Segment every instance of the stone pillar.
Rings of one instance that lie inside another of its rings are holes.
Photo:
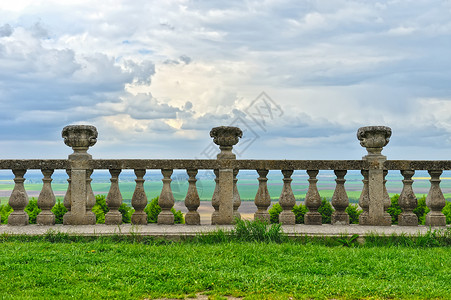
[[[349,206],[349,201],[344,185],[345,181],[344,177],[348,170],[333,170],[337,178],[335,179],[336,183],[336,187],[333,194],[332,199],[332,204],[335,210],[332,214],[331,219],[331,225],[349,225],[350,222],[348,213],[344,210]]]
[[[215,178],[215,188],[212,197],[212,205],[214,209],[214,211],[211,216],[211,224],[214,225],[218,224],[219,212],[219,170],[217,169],[214,170]]]
[[[163,225],[174,225],[174,215],[171,211],[175,201],[171,188],[170,184],[172,180],[171,181],[171,176],[174,170],[170,169],[162,169],[161,171],[164,177],[162,180],[163,184],[162,190],[159,197],[158,203],[162,210],[158,216],[157,223]]]
[[[9,215],[8,220],[8,225],[15,226],[21,226],[28,225],[29,221],[29,216],[24,210],[29,203],[28,196],[25,190],[24,185],[25,178],[24,177],[26,170],[20,169],[13,169],[12,171],[15,176],[14,180],[15,184],[14,188],[9,199],[9,205],[13,208],[13,212]]]
[[[362,209],[362,213],[359,216],[359,225],[370,225],[369,212],[369,195],[368,170],[361,170],[361,174],[363,175],[363,187],[359,200],[359,205]]]
[[[241,204],[241,200],[237,186],[237,180],[238,182],[237,176],[239,171],[238,169],[234,169],[233,174],[233,215],[234,219],[241,219],[241,216],[238,210]]]
[[[227,225],[232,224],[234,220],[233,217],[234,195],[233,191],[234,189],[234,180],[233,169],[228,167],[219,169],[219,186],[218,190],[219,200],[219,215],[216,221],[216,224]],[[242,131],[237,127],[223,126],[213,128],[210,132],[210,136],[213,138],[213,142],[218,145],[221,151],[217,156],[217,160],[235,160],[236,156],[232,151],[233,146],[238,143],[239,140],[242,136]]]
[[[383,167],[386,157],[381,154],[382,148],[388,144],[391,134],[391,130],[389,127],[381,126],[369,126],[365,127],[361,127],[357,132],[357,137],[360,141],[361,146],[366,148],[369,154],[361,158],[369,163],[368,177],[369,185],[369,225],[374,225],[391,226],[391,218],[384,208],[385,204],[384,187],[384,180]]]
[[[44,176],[43,180],[43,186],[39,195],[37,202],[38,206],[42,211],[37,215],[36,220],[37,225],[55,225],[55,216],[51,210],[55,204],[56,200],[51,186],[52,179],[51,176],[55,170],[47,169],[40,170]]]
[[[106,198],[106,203],[109,209],[109,210],[105,215],[105,225],[118,225],[122,223],[122,215],[118,210],[122,202],[122,196],[120,191],[118,182],[118,178],[121,172],[121,169],[110,169],[109,171],[111,175],[110,181],[111,183],[109,191]]]
[[[254,220],[258,219],[262,221],[266,221],[269,225],[270,221],[270,216],[268,212],[268,208],[271,204],[271,200],[267,185],[267,180],[268,182],[267,175],[270,170],[258,169],[257,172],[259,175],[258,182],[259,180],[259,186],[255,198],[254,202],[257,207],[257,211],[254,215]]]
[[[134,172],[136,176],[135,180],[136,184],[134,192],[132,198],[131,203],[135,211],[131,217],[131,223],[137,225],[147,225],[147,215],[144,211],[148,201],[147,196],[145,192],[144,185],[144,176],[147,170],[143,169],[135,169]]]
[[[200,205],[200,200],[197,189],[196,184],[197,181],[196,176],[199,170],[195,169],[187,169],[187,173],[189,177],[188,181],[189,183],[187,194],[185,200],[185,205],[189,212],[185,215],[185,224],[190,225],[200,225],[200,215],[197,210]]]
[[[403,183],[403,188],[398,200],[398,203],[402,209],[402,213],[398,217],[398,225],[403,226],[418,226],[418,217],[413,211],[417,206],[417,199],[413,190],[412,186],[413,182],[412,177],[416,171],[412,170],[401,170],[401,173],[404,178],[402,181]]]
[[[292,182],[291,176],[294,170],[282,170],[283,177],[283,182],[284,182],[281,194],[279,199],[279,203],[283,210],[279,216],[279,222],[283,225],[295,225],[295,216],[292,210],[296,202],[291,186],[291,180]]]
[[[317,187],[317,183],[318,179],[315,177],[319,174],[319,170],[307,170],[307,174],[309,175],[309,185],[305,200],[305,204],[309,211],[305,214],[304,219],[304,223],[307,225],[322,225],[322,217],[318,210],[321,204],[321,198],[318,191]]]
[[[65,225],[90,225],[95,224],[95,217],[93,222],[92,216],[87,214],[86,212],[88,196],[87,185],[87,171],[89,169],[89,163],[92,158],[92,156],[86,152],[92,146],[96,143],[98,134],[97,130],[94,126],[86,125],[71,125],[64,127],[62,135],[65,144],[73,149],[74,153],[69,155],[69,163],[71,168],[70,175],[71,184],[70,185],[70,200],[71,208],[70,213],[66,213],[62,220]]]
[[[428,170],[429,175],[430,173],[431,179],[430,178],[431,185],[426,200],[426,204],[431,211],[426,215],[425,222],[425,226],[446,226],[446,218],[441,211],[444,207],[446,203],[446,201],[440,187],[440,175],[442,174],[442,170]]]

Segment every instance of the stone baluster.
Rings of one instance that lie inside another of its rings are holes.
[[[446,226],[446,219],[445,215],[441,212],[445,205],[446,201],[440,187],[440,175],[442,174],[442,170],[427,170],[431,177],[430,182],[431,184],[430,189],[426,198],[426,204],[430,211],[426,216],[425,221],[425,225],[430,226]]]
[[[359,205],[362,209],[362,211],[360,215],[359,216],[359,225],[370,225],[369,214],[369,189],[368,170],[361,170],[361,174],[363,175],[363,187],[359,200]]]
[[[190,225],[200,225],[200,215],[197,210],[200,205],[200,200],[197,189],[196,184],[197,181],[196,176],[199,170],[195,169],[187,169],[187,173],[189,177],[188,181],[189,183],[187,194],[185,200],[185,206],[187,207],[188,211],[185,217],[185,224]]]
[[[317,183],[318,179],[316,177],[320,171],[316,170],[307,170],[307,174],[309,175],[309,185],[305,200],[305,204],[309,211],[305,214],[304,221],[305,225],[322,225],[322,217],[318,210],[321,204],[321,198],[318,191],[317,187]]]
[[[391,205],[391,199],[388,193],[386,186],[386,181],[387,183],[386,177],[388,173],[388,170],[384,170],[383,173],[383,184],[384,202],[384,211],[387,212],[388,212],[388,209]],[[391,218],[390,221],[391,223]]]
[[[147,215],[144,211],[147,204],[148,200],[147,196],[145,192],[144,185],[145,179],[143,178],[146,173],[146,169],[135,169],[134,171],[136,178],[135,180],[136,184],[134,192],[132,198],[131,203],[135,211],[131,217],[131,223],[137,225],[147,225]]]
[[[66,145],[72,148],[74,152],[69,155],[70,173],[70,200],[69,202],[71,206],[70,213],[66,213],[63,219],[63,224],[70,225],[90,225],[95,224],[95,217],[91,214],[87,214],[87,207],[90,207],[87,203],[89,198],[87,185],[88,181],[88,177],[89,164],[92,156],[86,152],[92,146],[96,143],[98,134],[97,130],[94,126],[86,125],[70,125],[65,127],[62,132],[62,136]]]
[[[218,191],[219,199],[219,215],[216,221],[216,224],[226,225],[234,223],[234,181],[233,168],[230,167],[230,164],[224,164],[225,166],[219,169],[219,187]],[[236,155],[232,153],[232,149],[235,144],[237,144],[242,135],[242,131],[237,127],[223,126],[213,128],[210,132],[210,136],[213,138],[213,142],[218,145],[221,151],[217,156],[217,159],[223,161],[232,160],[236,160]]]
[[[268,212],[268,208],[271,204],[271,200],[267,185],[267,180],[268,182],[267,175],[270,170],[258,169],[257,172],[259,175],[258,182],[259,180],[259,186],[255,198],[254,202],[257,207],[257,211],[254,215],[254,220],[258,219],[265,222],[270,223],[270,216]]]
[[[237,180],[238,182],[237,176],[239,171],[238,169],[234,169],[233,172],[233,215],[234,219],[241,219],[241,216],[238,210],[241,204],[241,200],[237,186]]]
[[[349,206],[349,200],[345,188],[344,184],[346,180],[344,178],[348,170],[333,170],[337,178],[335,179],[336,185],[332,198],[332,204],[335,210],[332,214],[331,221],[332,225],[349,225],[350,222],[348,213],[344,210]]]
[[[161,169],[164,178],[162,179],[163,183],[161,194],[160,194],[158,203],[162,210],[158,216],[157,223],[163,225],[170,225],[174,224],[174,215],[171,211],[175,201],[172,191],[170,183],[171,183],[171,176],[174,170],[170,169]]]
[[[118,225],[122,223],[122,215],[118,210],[122,202],[122,196],[119,187],[118,179],[120,172],[121,174],[121,169],[110,169],[109,171],[111,175],[110,181],[111,183],[109,191],[106,198],[106,203],[109,209],[109,210],[105,215],[105,225]]]
[[[9,199],[9,205],[13,208],[13,212],[9,215],[8,220],[8,225],[15,226],[19,226],[28,225],[29,221],[29,216],[24,210],[27,205],[29,201],[28,196],[25,190],[24,185],[25,178],[23,177],[27,170],[21,169],[13,169],[12,171],[15,176],[14,181],[15,183],[14,188]]]
[[[359,128],[357,132],[357,138],[359,139],[361,146],[366,148],[368,155],[364,156],[362,159],[368,162],[369,168],[368,172],[369,181],[368,185],[369,203],[369,225],[376,225],[391,226],[391,217],[384,209],[385,205],[384,202],[384,182],[383,167],[386,157],[381,154],[383,147],[387,145],[392,132],[389,127],[381,126],[368,126]]]
[[[403,188],[398,200],[398,203],[402,209],[402,213],[398,217],[398,225],[403,226],[418,226],[418,217],[413,211],[417,206],[417,199],[413,190],[412,186],[413,182],[412,177],[416,171],[412,170],[401,170],[401,173],[404,178],[402,181],[403,183]]]
[[[39,225],[55,225],[55,216],[51,210],[56,202],[55,196],[51,186],[52,179],[51,177],[55,170],[49,169],[40,170],[44,176],[42,180],[43,182],[43,186],[37,200],[38,207],[42,210],[37,216],[36,219],[36,223]]]
[[[292,210],[296,202],[291,186],[291,180],[292,182],[291,176],[294,170],[282,170],[283,177],[283,186],[281,194],[279,199],[279,203],[283,210],[279,216],[279,223],[286,225],[295,225],[295,216]]]
[[[70,219],[69,220],[71,219],[70,215],[71,215],[71,178],[71,170],[67,168],[66,172],[68,176],[68,180],[67,178],[68,183],[68,187],[65,195],[63,200],[63,204],[64,206],[68,211],[64,214],[63,219],[63,224],[67,224],[69,222],[66,220]]]
[[[214,225],[218,224],[219,212],[219,203],[220,205],[219,196],[219,170],[217,169],[214,170],[215,178],[215,188],[212,197],[212,205],[214,209],[214,212],[212,213],[211,220],[211,224]]]
[[[92,209],[96,203],[96,199],[94,193],[92,189],[91,183],[92,181],[91,176],[93,172],[93,170],[92,169],[88,169],[87,171],[86,169],[86,184],[87,190],[86,215],[87,222],[90,224],[95,224],[96,222],[96,216],[92,211]]]

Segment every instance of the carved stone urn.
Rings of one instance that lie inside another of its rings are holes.
[[[213,138],[213,142],[218,145],[221,151],[217,156],[218,159],[235,159],[236,155],[232,153],[233,146],[237,144],[243,133],[241,129],[237,127],[227,126],[221,126],[212,128],[209,135]]]
[[[358,129],[357,133],[357,137],[360,142],[361,146],[366,148],[368,152],[368,156],[380,156],[382,151],[383,147],[387,145],[391,136],[392,132],[390,127],[382,126],[365,126],[367,127],[362,127]]]
[[[96,127],[89,125],[69,125],[64,127],[62,131],[62,135],[65,144],[73,149],[74,153],[68,156],[71,159],[76,159],[80,157],[87,158],[87,157],[91,158],[91,155],[87,153],[87,150],[97,142],[98,133]]]

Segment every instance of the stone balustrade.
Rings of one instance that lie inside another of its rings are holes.
[[[9,226],[27,225],[29,218],[24,209],[28,203],[28,197],[24,185],[27,170],[35,169],[42,170],[43,182],[42,190],[38,198],[38,206],[43,210],[37,217],[37,223],[43,225],[55,225],[55,217],[51,211],[56,200],[51,186],[53,170],[66,170],[68,177],[68,188],[64,198],[64,205],[68,210],[63,219],[64,225],[92,225],[96,223],[95,215],[91,210],[95,203],[90,177],[94,170],[109,170],[111,177],[111,184],[106,200],[109,210],[105,217],[105,224],[116,225],[122,222],[121,214],[118,210],[123,201],[118,182],[119,175],[124,170],[133,170],[136,177],[136,185],[131,201],[134,211],[130,221],[134,224],[147,225],[147,217],[144,209],[148,201],[144,187],[144,176],[147,170],[161,170],[163,184],[158,203],[162,210],[158,217],[158,224],[174,225],[174,216],[170,210],[174,205],[174,198],[171,187],[171,176],[174,169],[186,170],[189,184],[185,202],[188,212],[185,217],[187,225],[200,225],[200,216],[198,211],[200,200],[196,185],[198,170],[212,170],[216,176],[215,181],[216,186],[211,200],[214,211],[211,217],[211,224],[222,225],[232,224],[235,218],[240,218],[239,208],[241,201],[237,185],[237,175],[240,170],[255,170],[258,187],[255,197],[256,210],[254,218],[269,221],[268,209],[271,204],[267,183],[269,170],[280,170],[283,176],[283,188],[278,201],[283,210],[278,218],[283,225],[295,225],[295,218],[292,209],[296,202],[291,185],[293,171],[302,170],[308,174],[308,188],[305,199],[305,204],[309,210],[305,216],[305,225],[322,225],[322,216],[318,211],[321,201],[317,186],[319,170],[334,170],[336,184],[331,203],[335,210],[332,216],[332,225],[349,225],[349,217],[345,210],[349,203],[345,187],[346,173],[350,170],[361,170],[363,186],[358,206],[363,210],[358,221],[360,225],[391,226],[391,216],[386,212],[391,203],[385,184],[388,170],[399,170],[403,177],[403,187],[399,200],[402,212],[399,216],[399,226],[418,226],[418,220],[413,210],[418,203],[412,188],[413,178],[416,170],[428,170],[431,184],[426,203],[430,210],[426,218],[426,226],[446,226],[446,220],[441,211],[445,204],[445,199],[440,187],[440,176],[444,170],[451,170],[451,161],[429,161],[387,160],[380,151],[388,144],[392,129],[382,126],[361,127],[356,134],[361,144],[369,153],[360,160],[237,160],[232,147],[239,142],[242,132],[239,128],[222,126],[211,129],[210,135],[221,150],[216,159],[93,159],[88,150],[97,142],[97,131],[95,127],[87,125],[71,125],[64,128],[62,134],[65,143],[75,151],[67,159],[53,160],[0,160],[0,169],[12,170],[15,185],[8,202],[14,211],[9,215],[8,222]]]

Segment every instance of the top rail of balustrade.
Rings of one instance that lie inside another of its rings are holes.
[[[209,159],[156,159],[149,160],[143,159],[114,159],[110,160],[92,160],[89,166],[93,169],[191,169],[226,169],[255,170],[259,169],[274,170],[307,170],[311,169],[326,170],[336,170],[340,169],[349,170],[359,170],[368,168],[368,162],[360,160],[245,160],[221,159],[223,160]]]
[[[225,159],[221,160],[213,159],[94,159],[88,161],[87,167],[94,169],[226,169],[255,170],[259,169],[276,170],[362,170],[370,168],[368,162],[361,160],[241,160]],[[67,159],[6,159],[0,161],[0,169],[70,169],[70,161]],[[451,170],[451,160],[387,160],[384,164],[384,169],[391,170]]]
[[[39,169],[70,169],[70,164],[67,159],[44,159],[46,160],[38,159],[23,159],[25,160],[17,159],[7,159],[5,160],[0,160],[0,169],[10,169],[10,170],[14,169],[18,170]]]
[[[451,160],[387,160],[384,164],[384,168],[388,170],[451,170]]]

